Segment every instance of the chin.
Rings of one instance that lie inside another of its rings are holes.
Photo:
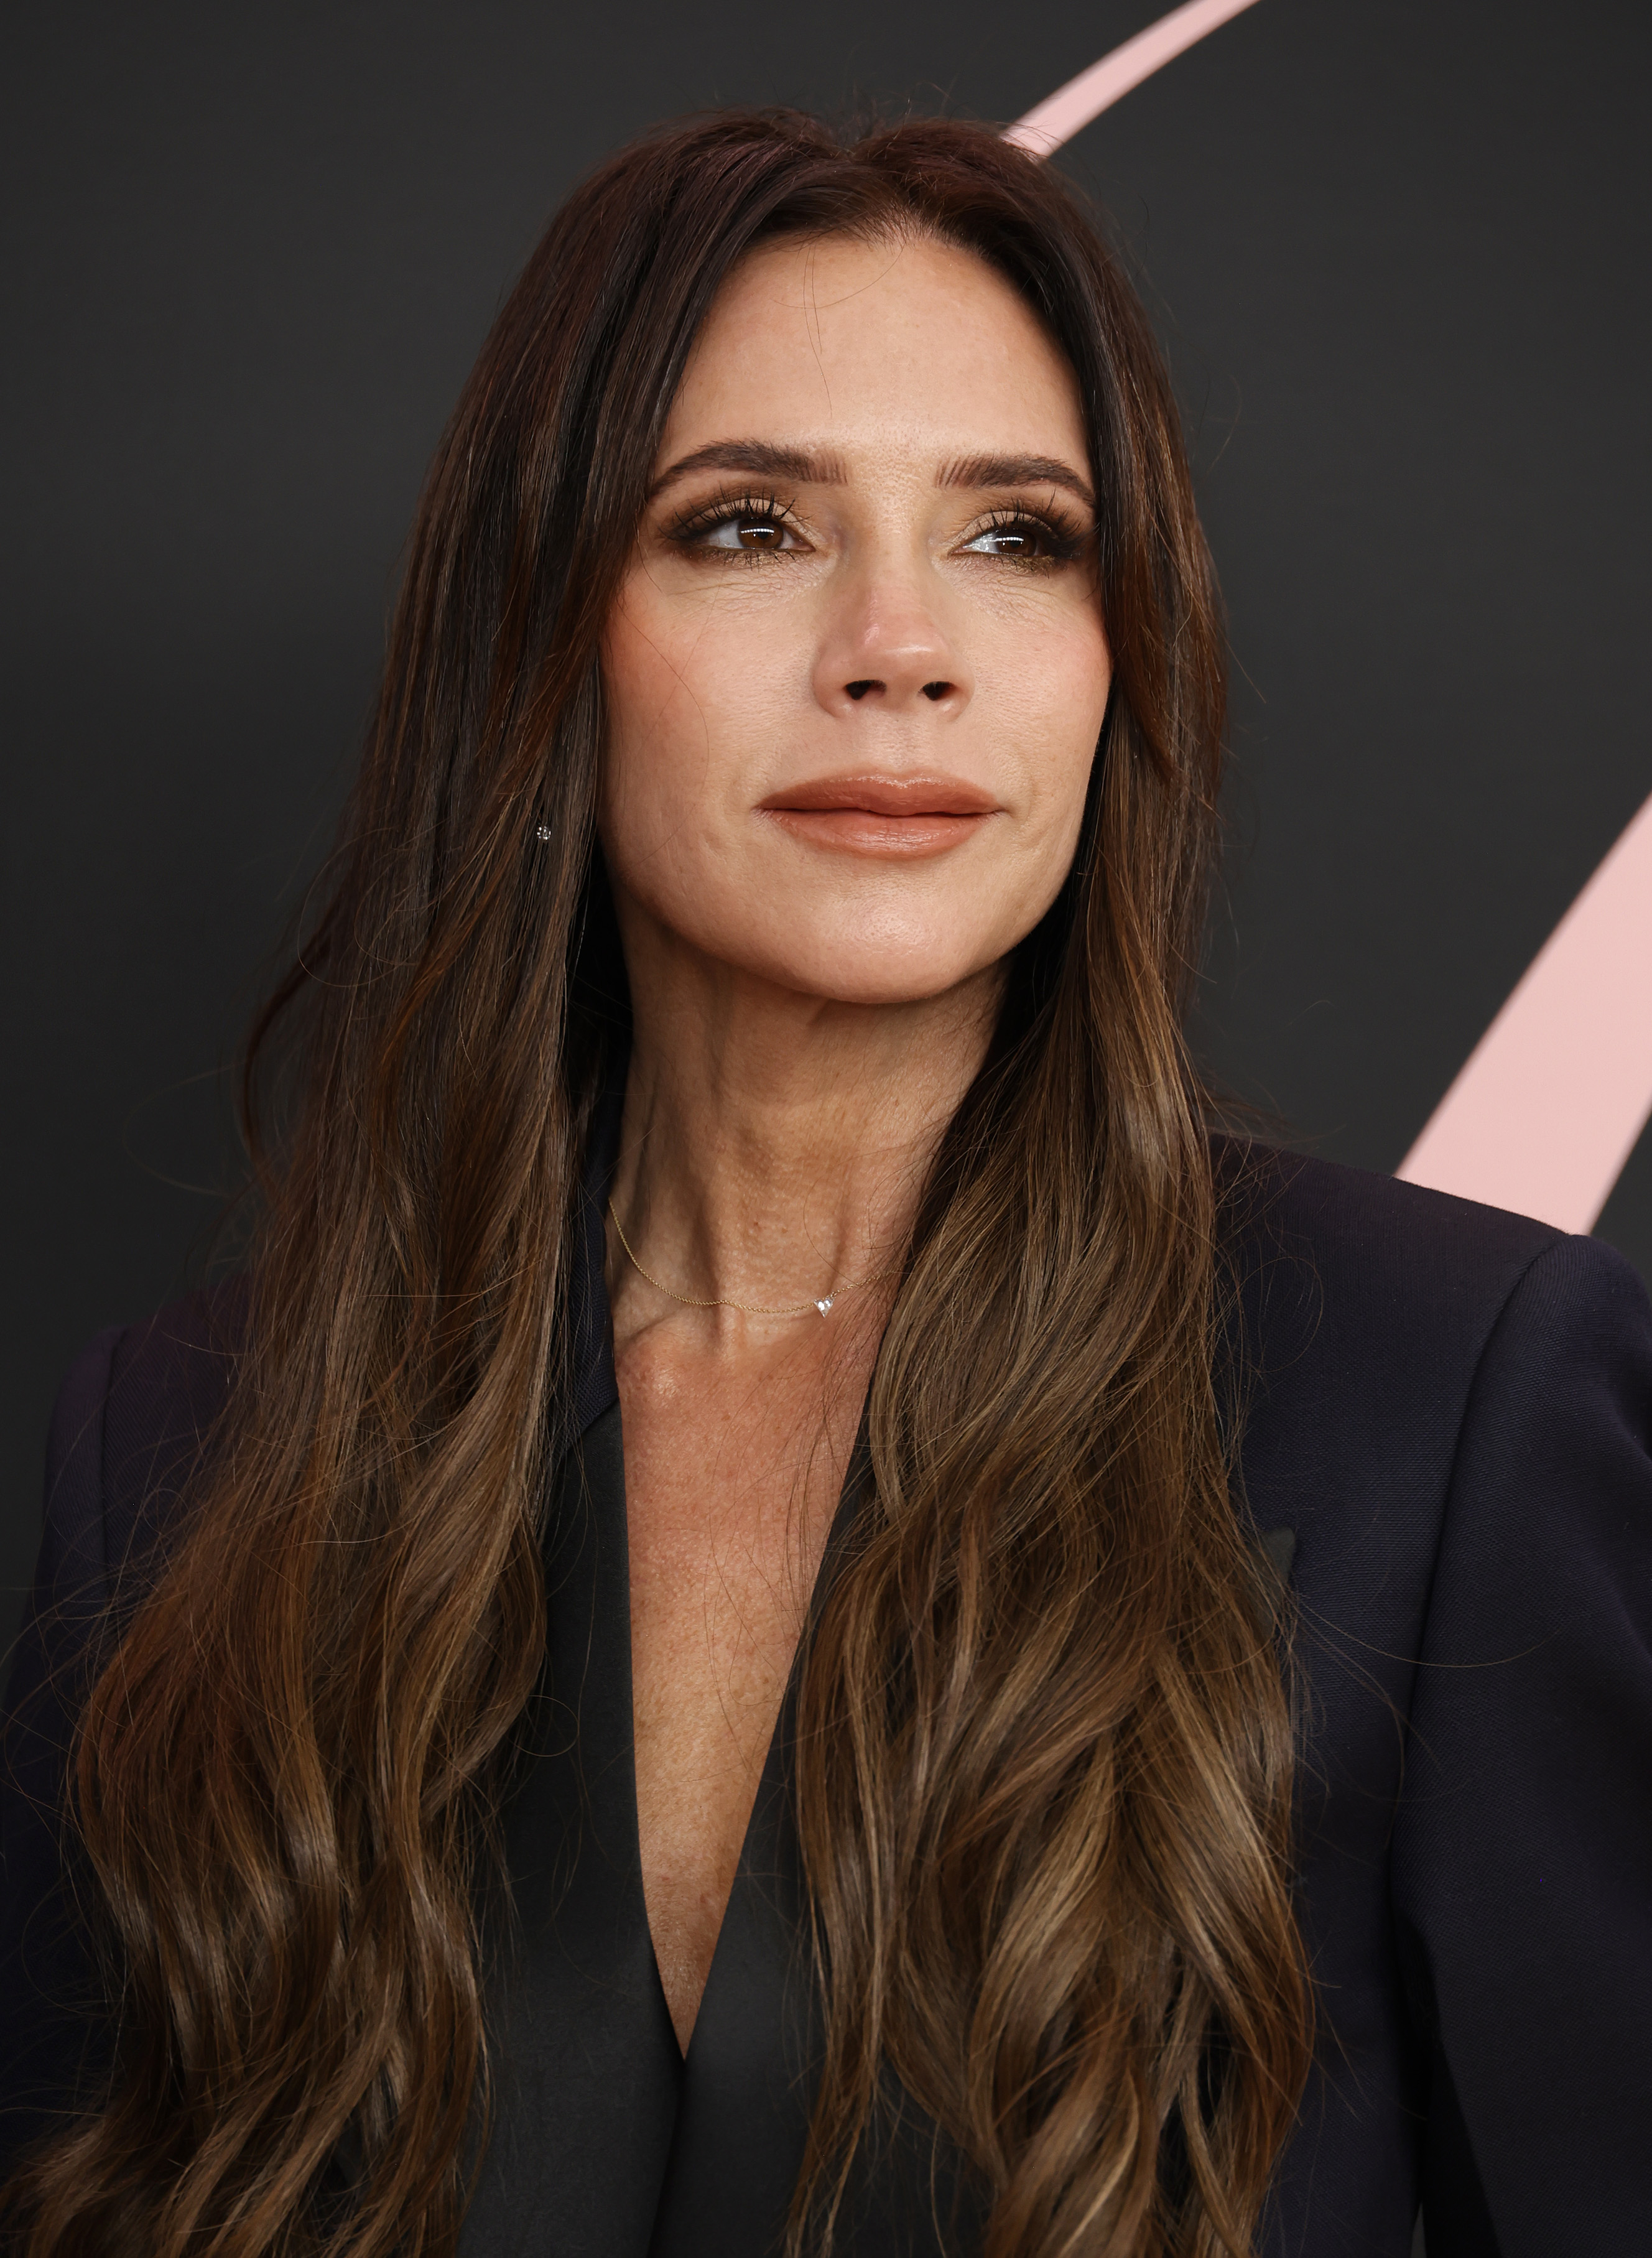
[[[852,934],[835,930],[799,946],[798,938],[750,967],[753,971],[783,987],[829,1002],[863,1008],[893,1007],[925,1002],[955,989],[990,969],[1005,952],[975,937],[891,937],[862,931]]]
[[[711,966],[789,993],[847,1007],[891,1008],[928,1002],[982,976],[1004,957],[1043,912],[1042,899],[1004,904],[978,887],[974,900],[939,898],[809,898],[804,890],[764,889],[760,902],[727,884],[704,884],[697,891],[683,887],[664,897],[639,889],[631,896],[670,953],[673,937]]]

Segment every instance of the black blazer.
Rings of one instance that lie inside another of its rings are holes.
[[[1359,1172],[1254,1155],[1230,1204],[1246,1370],[1241,1509],[1294,1584],[1301,1686],[1299,1905],[1320,1999],[1319,2065],[1272,2193],[1266,2258],[1407,2258],[1421,2202],[1431,2258],[1645,2258],[1652,2250],[1652,1311],[1631,1268],[1599,1243]],[[795,1962],[798,1878],[787,1807],[787,1717],[776,1732],[689,2056],[679,2058],[653,1960],[640,1880],[633,1781],[623,1467],[601,1269],[600,1185],[592,1188],[578,1405],[547,1533],[551,1666],[527,1722],[527,1752],[507,1828],[518,1926],[498,1938],[493,2009],[500,2063],[496,2127],[464,2240],[464,2258],[755,2258],[775,2248],[806,2123],[812,1996]],[[108,2049],[50,1822],[82,1648],[119,1574],[165,1523],[233,1371],[232,1311],[196,1296],[142,1326],[102,1335],[70,1374],[53,1425],[39,1579],[12,1680],[12,1781],[4,1792],[0,2153],[38,2133]],[[918,2124],[861,2172],[843,2247],[859,2258],[939,2249],[929,2207],[930,2147]]]

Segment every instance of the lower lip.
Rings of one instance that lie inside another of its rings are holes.
[[[985,813],[917,813],[898,816],[861,808],[803,809],[772,808],[762,811],[769,819],[797,838],[819,847],[876,859],[906,861],[927,859],[942,855],[963,842],[989,820]]]

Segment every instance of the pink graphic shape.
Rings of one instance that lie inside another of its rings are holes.
[[[1397,1172],[1402,1179],[1539,1218],[1570,1232],[1590,1232],[1652,1111],[1652,799],[1648,799],[1589,880],[1468,1059]]]
[[[1003,137],[1037,156],[1048,156],[1109,107],[1176,56],[1253,4],[1256,0],[1189,0],[1124,43],[1029,111]]]
[[[1531,1215],[1574,1232],[1591,1231],[1652,1112],[1652,799],[1648,799],[1593,875],[1480,1040],[1400,1167],[1400,1179]],[[1255,0],[1188,0],[1057,90],[1009,129],[1005,138],[1045,158],[1158,69],[1251,4]]]

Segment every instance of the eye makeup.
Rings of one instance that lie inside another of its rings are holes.
[[[1038,511],[1014,502],[989,511],[986,522],[968,535],[960,545],[963,551],[994,557],[1003,561],[1025,565],[1057,565],[1073,563],[1083,555],[1093,539],[1090,529],[1060,510]]]
[[[713,495],[673,516],[663,530],[666,540],[686,554],[755,561],[764,557],[795,554],[812,546],[793,517],[794,504],[775,493],[743,488],[737,493]],[[954,554],[975,554],[1023,568],[1047,568],[1072,564],[1082,557],[1093,540],[1093,530],[1078,517],[1057,508],[1036,508],[1019,501],[992,508],[952,543]],[[734,538],[715,537],[731,530]]]
[[[666,538],[690,554],[747,557],[797,553],[785,546],[788,536],[798,546],[807,545],[791,517],[791,505],[773,493],[743,490],[737,494],[718,494],[688,509],[667,522]],[[748,530],[757,538],[714,543],[711,536],[724,529],[735,529],[742,537]]]

